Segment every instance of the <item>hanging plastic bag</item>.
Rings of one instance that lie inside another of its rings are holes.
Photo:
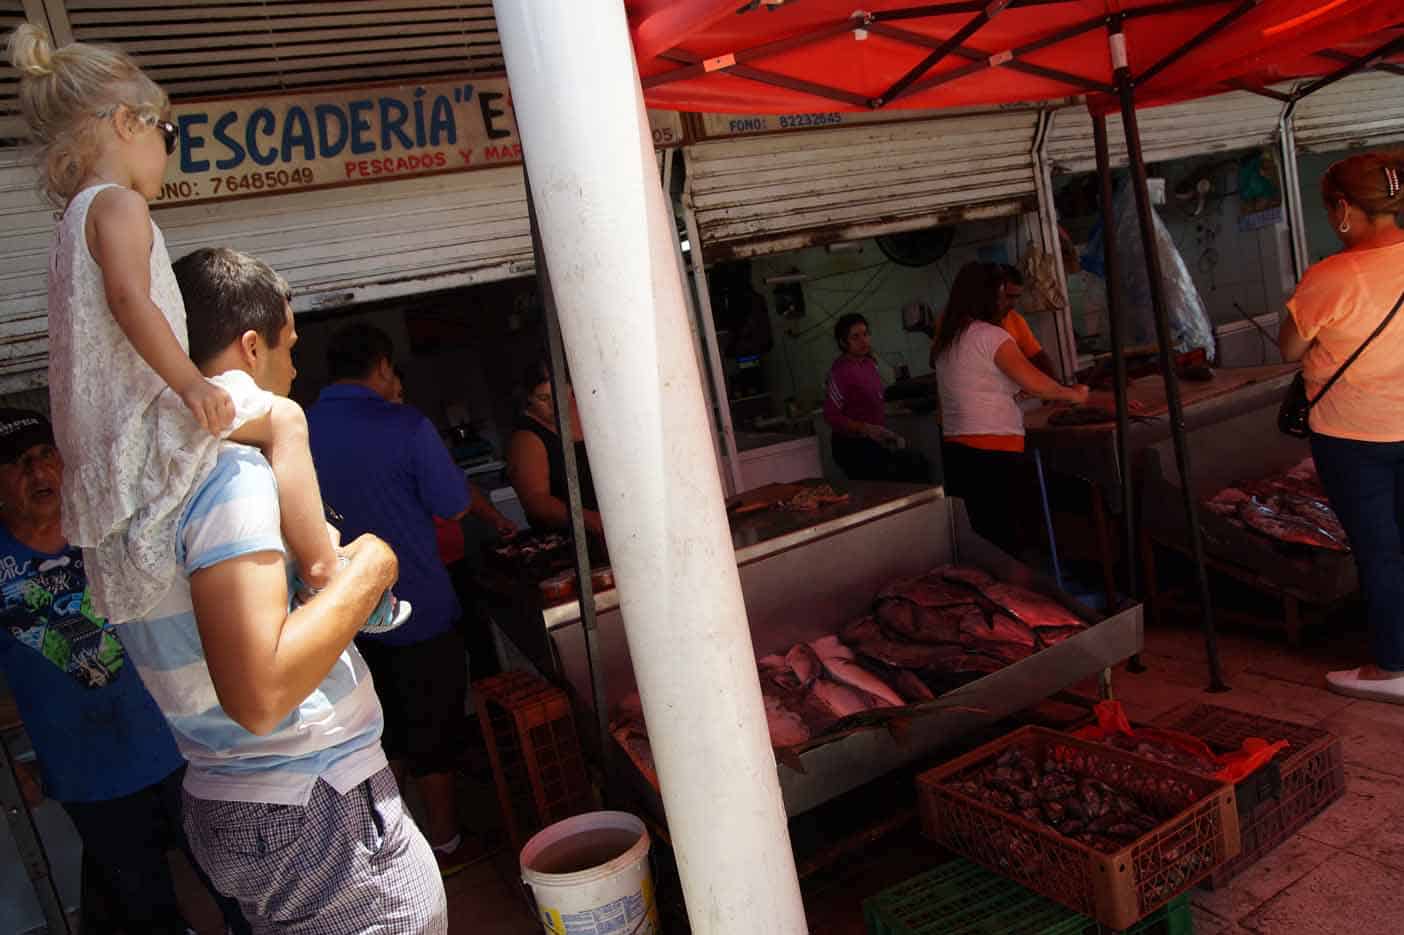
[[[1180,352],[1203,348],[1210,363],[1215,359],[1215,344],[1212,324],[1201,296],[1167,228],[1152,207],[1156,249],[1164,278],[1165,296],[1173,349]],[[1131,343],[1152,343],[1156,340],[1149,276],[1142,244],[1138,211],[1128,184],[1122,184],[1114,199],[1118,271],[1127,308],[1126,317]]]

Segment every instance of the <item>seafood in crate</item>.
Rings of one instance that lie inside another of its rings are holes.
[[[918,777],[917,784],[924,832],[942,845],[1062,904],[1114,928],[1126,928],[1193,886],[1240,851],[1238,815],[1232,786],[1140,758],[1105,745],[1087,742],[1038,727],[1026,727]]]

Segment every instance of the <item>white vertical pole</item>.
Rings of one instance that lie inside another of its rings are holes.
[[[552,285],[571,371],[588,434],[587,443],[630,651],[644,709],[692,929],[698,935],[733,935],[746,932],[802,935],[807,929],[711,439],[711,429],[686,317],[686,305],[673,251],[670,215],[661,189],[622,0],[495,0],[494,4]]]

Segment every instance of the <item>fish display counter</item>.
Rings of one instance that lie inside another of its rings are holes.
[[[1203,545],[1210,565],[1258,589],[1284,598],[1287,633],[1295,642],[1301,628],[1298,603],[1321,606],[1336,605],[1359,590],[1358,573],[1343,532],[1317,481],[1308,441],[1284,435],[1278,430],[1276,406],[1242,413],[1217,423],[1190,427],[1186,435],[1193,477],[1191,491],[1199,502]],[[1141,451],[1139,464],[1142,531],[1153,542],[1188,554],[1190,548],[1188,529],[1181,498],[1182,485],[1170,441],[1160,441]],[[1145,570],[1148,583],[1155,583],[1153,564]]]
[[[737,524],[737,560],[787,812],[798,815],[886,773],[924,757],[970,731],[1013,714],[1140,651],[1143,619],[1138,605],[1104,619],[1057,590],[1052,583],[973,533],[960,501],[946,498],[939,489],[895,484],[853,484],[848,502],[823,508],[811,517],[767,514]],[[630,725],[636,706],[632,673],[618,601],[607,592],[597,597],[597,624],[608,711],[619,726],[614,738],[628,753],[640,792],[649,793],[642,724]],[[590,719],[590,672],[577,603],[545,609],[546,631],[558,669]]]
[[[1081,424],[1056,418],[1063,409],[1045,406],[1025,416],[1028,446],[1039,449],[1049,470],[1085,478],[1101,489],[1107,507],[1119,513],[1122,478],[1117,462],[1114,405],[1111,392],[1093,392],[1088,404],[1102,411],[1102,418]],[[1270,409],[1274,412],[1300,365],[1276,364],[1253,367],[1216,369],[1206,381],[1182,381],[1180,385],[1187,427],[1191,429],[1217,424],[1247,412]],[[1130,449],[1135,452],[1168,440],[1171,436],[1164,381],[1158,374],[1140,377],[1129,383],[1128,396],[1132,419],[1129,429]]]

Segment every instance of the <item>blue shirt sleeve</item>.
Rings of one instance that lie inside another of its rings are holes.
[[[411,439],[410,450],[415,482],[419,499],[432,515],[444,519],[454,517],[468,509],[471,499],[466,476],[453,459],[431,422],[421,416]]]

